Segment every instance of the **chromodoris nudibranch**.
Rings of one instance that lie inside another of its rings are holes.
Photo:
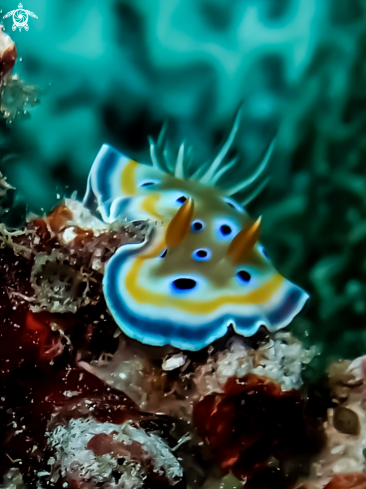
[[[153,165],[137,163],[107,145],[102,147],[91,169],[84,204],[90,206],[91,200],[96,199],[99,212],[106,222],[112,222],[122,217],[132,221],[150,220],[153,224],[143,243],[122,245],[107,263],[103,283],[103,290],[108,307],[116,322],[125,334],[145,344],[159,346],[169,344],[180,349],[200,350],[225,334],[231,325],[238,334],[251,337],[263,325],[271,332],[287,326],[303,307],[309,296],[300,288],[283,277],[276,271],[259,242],[260,219],[254,222],[242,207],[231,196],[258,182],[270,156],[270,149],[254,174],[243,182],[236,183],[226,190],[220,189],[217,184],[224,173],[230,170],[234,162],[221,166],[237,129],[237,120],[228,140],[213,163],[198,174],[188,176],[184,155],[184,145],[180,149],[175,165],[169,164],[162,155],[161,144],[150,143]]]

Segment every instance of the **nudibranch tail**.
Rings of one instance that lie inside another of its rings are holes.
[[[235,236],[233,240],[230,244],[227,253],[228,256],[234,266],[243,263],[253,249],[259,238],[261,225],[261,217],[259,217],[250,227],[242,230]]]

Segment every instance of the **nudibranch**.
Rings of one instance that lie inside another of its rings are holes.
[[[259,242],[260,219],[253,221],[244,208],[231,196],[254,186],[251,197],[260,191],[264,183],[258,184],[270,157],[271,146],[254,174],[224,190],[218,186],[220,178],[235,165],[235,160],[223,164],[237,129],[238,117],[227,141],[211,165],[200,169],[198,173],[190,175],[184,153],[184,145],[180,148],[175,164],[169,163],[164,155],[162,138],[155,144],[152,140],[150,146],[153,165],[139,164],[107,145],[102,147],[91,169],[84,205],[91,207],[94,199],[104,222],[111,222],[123,218],[132,221],[148,220],[153,223],[143,243],[122,245],[107,263],[103,283],[103,290],[108,307],[116,322],[125,334],[145,344],[159,346],[169,344],[177,348],[195,351],[203,348],[224,335],[230,326],[240,335],[251,336],[263,325],[271,332],[287,326],[303,307],[308,298],[308,293],[278,274]]]

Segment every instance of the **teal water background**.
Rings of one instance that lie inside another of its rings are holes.
[[[77,0],[28,0],[23,6],[37,15],[38,19],[29,18],[29,31],[11,31],[12,19],[4,19],[5,28],[17,44],[18,60],[14,71],[23,79],[41,89],[40,104],[30,110],[30,118],[1,126],[2,154],[13,156],[0,164],[9,182],[17,187],[18,196],[31,211],[49,210],[64,196],[76,190],[82,198],[89,169],[101,144],[108,142],[135,159],[148,160],[148,134],[156,136],[165,120],[170,120],[169,138],[173,146],[185,139],[193,146],[197,165],[213,157],[229,128],[238,104],[243,101],[243,118],[235,146],[243,164],[238,170],[238,180],[253,166],[273,135],[277,131],[277,144],[270,168],[271,180],[267,188],[250,207],[253,216],[263,214],[263,242],[279,270],[311,293],[312,299],[305,313],[292,324],[293,330],[308,342],[317,344],[327,360],[345,356],[350,358],[366,353],[366,2],[361,0],[164,0]],[[2,15],[17,7],[17,1],[5,0],[1,3]]]

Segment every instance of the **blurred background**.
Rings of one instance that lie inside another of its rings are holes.
[[[311,293],[312,298],[306,311],[291,324],[291,329],[308,343],[317,345],[322,353],[319,363],[343,357],[353,358],[366,352],[366,0],[139,0],[24,0],[23,6],[37,15],[39,19],[29,18],[29,31],[11,32],[12,18],[4,19],[5,30],[17,44],[18,58],[14,72],[27,83],[35,86],[40,102],[21,117],[1,121],[1,170],[17,189],[14,205],[24,217],[25,211],[48,212],[60,199],[76,190],[82,199],[90,166],[101,145],[108,142],[135,159],[149,161],[147,135],[157,136],[164,120],[169,120],[169,140],[176,148],[184,138],[193,147],[196,165],[213,158],[230,127],[238,104],[243,101],[243,117],[234,149],[240,154],[242,170],[253,167],[275,133],[278,141],[269,169],[270,184],[248,208],[254,217],[263,213],[263,241],[277,268],[285,275]],[[2,0],[2,15],[17,8],[18,0]]]

